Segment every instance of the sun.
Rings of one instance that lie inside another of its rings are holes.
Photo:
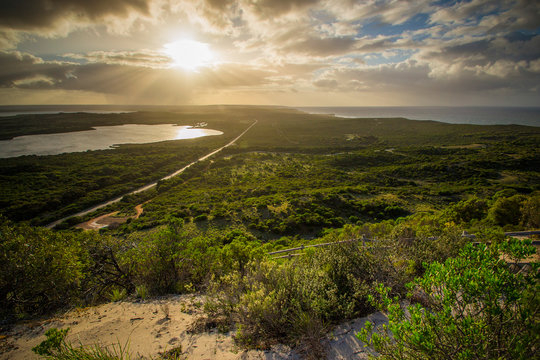
[[[188,39],[184,39],[173,42],[164,45],[164,53],[171,58],[175,67],[180,67],[187,70],[193,71],[202,66],[207,66],[211,65],[214,59],[214,55],[210,49],[208,44]]]

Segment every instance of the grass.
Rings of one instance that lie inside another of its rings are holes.
[[[69,328],[60,330],[56,328],[50,328],[45,334],[47,338],[37,346],[32,349],[32,351],[46,359],[63,360],[127,360],[131,359],[129,352],[129,342],[123,345],[119,344],[114,344],[108,347],[97,344],[89,346],[83,346],[75,347],[70,343],[65,341]]]

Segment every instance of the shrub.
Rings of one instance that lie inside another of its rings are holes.
[[[144,285],[149,293],[155,294],[174,293],[183,277],[181,264],[182,260],[181,255],[187,246],[188,235],[181,220],[176,223],[172,223],[166,228],[146,234],[141,237],[133,237],[129,240],[134,244],[130,248],[121,253],[120,260],[121,267],[131,274],[132,280],[135,286],[139,286]]]
[[[486,217],[488,208],[487,202],[476,197],[474,197],[467,200],[461,201],[454,205],[448,208],[447,212],[450,217],[450,220],[454,221],[457,223],[468,223],[474,220],[480,220]]]
[[[522,215],[522,219],[521,221],[524,226],[531,228],[536,228],[540,227],[540,195],[532,195],[527,200],[522,203],[521,211]]]
[[[436,261],[444,261],[450,257],[456,256],[468,240],[461,236],[461,229],[457,227],[452,222],[441,226],[429,226],[401,224],[396,225],[390,233],[390,237],[395,241],[392,245],[396,252],[396,256],[410,262],[414,267],[414,271],[415,275],[421,275],[425,270],[425,266],[430,263]]]
[[[524,196],[520,195],[515,195],[507,198],[503,197],[498,197],[494,203],[489,210],[488,214],[488,218],[496,225],[502,226],[510,224],[511,225],[518,225],[520,221],[521,217],[521,206],[524,200]]]
[[[279,263],[270,260],[249,262],[243,270],[239,268],[225,276],[214,279],[211,284],[206,309],[211,319],[218,318],[237,326],[236,342],[245,347],[263,348],[277,341],[284,341],[292,345],[309,345],[309,351],[321,351],[317,344],[331,325],[346,319],[366,314],[373,310],[367,300],[372,288],[372,284],[378,281],[394,286],[397,292],[400,287],[395,284],[402,282],[403,269],[390,259],[385,247],[365,249],[356,242],[352,242],[312,251],[307,256]]]
[[[130,359],[128,348],[128,344],[124,345],[116,344],[109,347],[103,347],[98,345],[74,347],[69,343],[65,339],[70,328],[59,330],[56,328],[51,328],[44,334],[48,338],[32,349],[33,352],[47,359],[56,360],[78,360],[82,359],[89,360],[117,360]]]
[[[80,295],[84,264],[81,260],[83,250],[79,249],[76,236],[32,227],[22,224],[15,225],[0,219],[0,310],[2,317],[9,317],[15,315],[20,317],[45,313],[71,303]]]
[[[530,272],[512,272],[507,263],[500,257],[505,254],[514,260],[534,253],[534,248],[513,239],[508,242],[489,247],[482,245],[476,247],[469,245],[455,258],[447,259],[444,264],[436,262],[429,266],[424,276],[409,286],[427,294],[426,307],[416,304],[403,309],[397,298],[391,299],[386,288],[381,285],[378,289],[382,299],[377,302],[380,309],[388,312],[389,324],[377,329],[369,322],[357,336],[381,355],[379,359],[525,359],[533,357],[540,347],[539,316],[540,304],[538,263],[531,264]]]
[[[124,289],[120,289],[116,288],[111,291],[110,300],[114,302],[120,301],[125,299],[127,295],[126,290]]]
[[[136,297],[141,299],[143,300],[147,299],[149,295],[147,287],[144,285],[140,285],[136,287],[135,292]]]

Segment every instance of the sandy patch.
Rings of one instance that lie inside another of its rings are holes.
[[[129,218],[135,219],[139,218],[143,212],[143,205],[150,201],[146,201],[145,203],[137,205],[134,209],[136,213],[134,216],[117,217],[118,211],[102,215],[85,222],[75,225],[75,228],[80,228],[86,230],[97,230],[106,227],[118,226],[126,222]]]
[[[189,333],[190,326],[202,312],[201,298],[193,295],[181,295],[146,301],[131,301],[111,303],[84,309],[75,309],[61,316],[43,321],[18,324],[0,340],[3,344],[0,348],[5,350],[0,355],[0,359],[40,359],[30,349],[45,339],[44,332],[53,327],[70,329],[67,340],[73,343],[86,345],[97,344],[108,346],[115,344],[127,345],[132,358],[145,359],[155,357],[160,353],[181,346],[184,354],[188,359],[286,359],[294,358],[289,348],[277,348],[273,351],[244,351],[235,347],[231,333],[222,334],[215,330],[199,334]]]
[[[184,357],[190,359],[248,360],[253,359],[300,359],[301,357],[287,346],[277,345],[266,351],[243,350],[236,347],[231,333],[222,334],[215,329],[202,333],[193,333],[189,330],[196,319],[202,315],[202,297],[193,295],[179,295],[144,301],[130,301],[111,303],[89,308],[73,310],[61,316],[42,321],[36,321],[17,324],[8,332],[0,335],[0,359],[40,359],[30,350],[45,339],[44,332],[53,327],[70,329],[67,340],[75,344],[110,346],[114,344],[128,345],[132,358],[143,359],[155,358],[159,353],[181,346]],[[367,354],[363,345],[355,336],[367,319],[377,324],[385,322],[385,317],[379,312],[368,317],[351,321],[338,326],[328,336],[325,342],[328,346],[328,359],[367,359]]]

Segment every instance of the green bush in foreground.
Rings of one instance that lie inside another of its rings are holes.
[[[490,247],[483,245],[476,247],[469,245],[455,258],[447,259],[444,264],[435,262],[429,266],[424,276],[410,285],[416,292],[425,293],[424,307],[418,303],[403,309],[397,298],[391,299],[386,288],[381,285],[378,290],[382,297],[377,303],[380,309],[388,312],[389,324],[377,329],[370,323],[357,335],[359,339],[369,345],[381,356],[377,359],[521,359],[534,358],[540,349],[540,321],[539,268],[538,263],[532,263],[529,271],[513,271],[507,261],[516,261],[534,253],[534,247],[513,240]]]

